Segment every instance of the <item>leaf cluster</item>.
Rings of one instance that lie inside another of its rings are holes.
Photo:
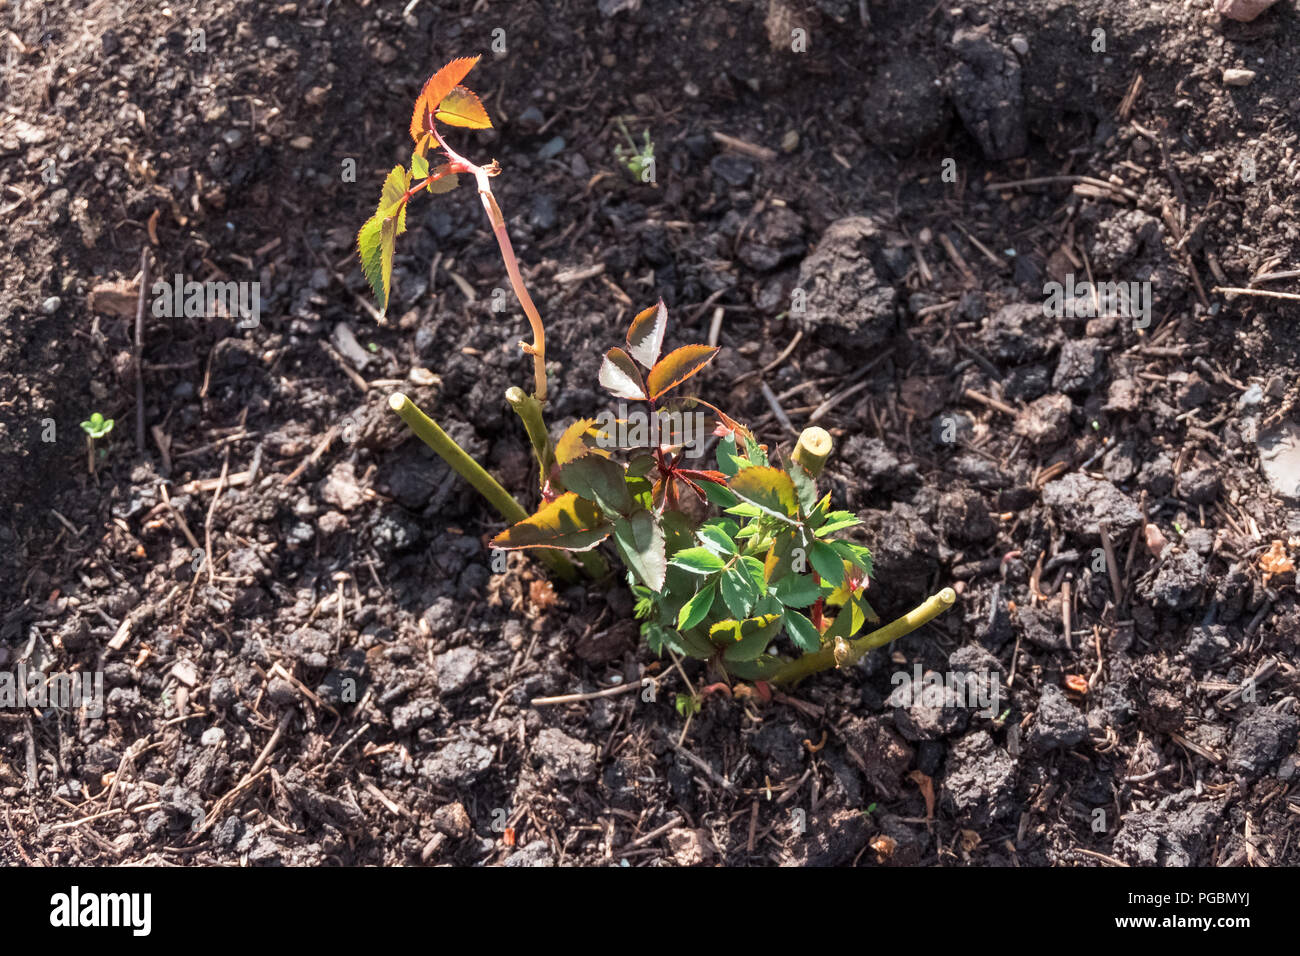
[[[376,211],[361,228],[357,237],[358,251],[363,269],[379,304],[381,313],[386,313],[392,285],[392,266],[397,236],[406,231],[406,208],[410,199],[421,190],[439,194],[454,189],[458,183],[457,174],[472,171],[465,164],[451,159],[431,167],[429,152],[442,144],[436,123],[475,129],[489,128],[493,125],[477,95],[460,83],[481,57],[457,58],[435,73],[425,84],[415,102],[409,129],[414,145],[409,167],[395,166],[386,177]]]
[[[869,549],[836,535],[860,523],[852,513],[831,509],[829,494],[819,495],[814,477],[797,461],[777,461],[747,428],[708,403],[692,398],[684,402],[710,408],[716,420],[716,470],[684,468],[682,450],[672,439],[645,449],[598,428],[596,419],[579,419],[556,441],[554,461],[539,511],[498,535],[491,544],[502,549],[550,548],[584,552],[611,540],[627,571],[643,635],[652,649],[710,661],[734,676],[749,679],[767,678],[783,661],[769,651],[784,636],[796,652],[812,653],[839,639],[848,640],[877,617],[864,596],[873,567]],[[662,301],[634,317],[623,345],[606,352],[598,381],[614,398],[644,402],[650,415],[678,387],[708,366],[719,350],[706,345],[688,345],[661,355],[668,314]]]

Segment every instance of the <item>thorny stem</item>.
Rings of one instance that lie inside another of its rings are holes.
[[[429,126],[440,147],[445,152],[453,167],[461,167],[475,176],[479,195],[491,225],[514,292],[530,323],[534,340],[532,344],[520,343],[525,352],[533,356],[534,364],[535,386],[534,396],[541,404],[546,402],[545,334],[541,317],[523,282],[517,259],[507,232],[504,217],[492,193],[490,178],[500,172],[495,162],[488,167],[482,167],[469,161],[453,150],[446,142],[430,118]]]
[[[771,682],[777,684],[787,684],[832,667],[848,667],[855,663],[869,650],[883,646],[916,630],[953,606],[956,600],[956,595],[952,588],[945,588],[911,611],[888,624],[864,636],[850,642],[850,654],[837,664],[834,646],[827,646],[816,652],[791,661],[779,669],[771,678]]]
[[[413,432],[442,458],[455,471],[475,488],[501,515],[505,520],[513,524],[525,520],[529,514],[511,495],[443,430],[403,393],[397,392],[389,396],[389,405]],[[573,581],[576,577],[575,567],[562,555],[552,550],[537,549],[537,557],[564,580]]]

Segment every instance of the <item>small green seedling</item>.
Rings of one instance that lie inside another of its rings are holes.
[[[89,472],[93,475],[95,471],[95,441],[107,437],[114,427],[114,419],[106,419],[99,413],[95,411],[88,420],[80,422],[80,427],[87,433],[88,465]]]
[[[617,122],[628,145],[616,144],[614,150],[616,159],[625,166],[639,182],[655,182],[655,161],[654,146],[648,129],[643,131],[643,145],[639,148],[620,117]]]

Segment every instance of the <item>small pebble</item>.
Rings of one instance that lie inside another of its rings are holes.
[[[1257,75],[1255,71],[1246,69],[1230,68],[1223,71],[1223,82],[1227,85],[1241,87],[1248,85],[1254,80]]]
[[[538,157],[543,160],[552,158],[560,154],[564,149],[566,144],[563,137],[556,136],[543,145],[538,152]]]
[[[1011,38],[1011,45],[1014,51],[1020,56],[1026,56],[1029,50],[1029,44],[1026,38],[1021,35],[1016,35]]]
[[[1260,404],[1264,396],[1263,390],[1260,385],[1256,384],[1249,387],[1238,399],[1238,407],[1243,409]]]
[[[42,313],[48,316],[55,314],[61,305],[61,299],[56,296],[52,296],[45,299],[42,303],[40,308]]]

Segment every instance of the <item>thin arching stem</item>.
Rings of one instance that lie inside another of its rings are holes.
[[[495,162],[488,168],[473,163],[456,153],[446,142],[436,127],[432,127],[433,134],[453,166],[462,167],[475,176],[478,192],[496,239],[514,292],[530,323],[534,340],[532,344],[521,343],[521,347],[534,358],[535,396],[542,403],[546,402],[547,387],[545,361],[545,333],[540,315],[530,295],[524,285],[517,259],[507,232],[505,220],[492,192],[490,178],[498,172]]]

